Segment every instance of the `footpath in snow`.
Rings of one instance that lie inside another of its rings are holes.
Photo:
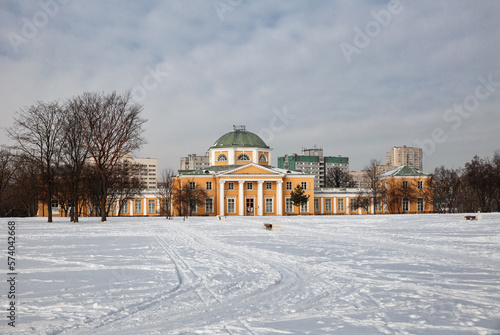
[[[2,310],[0,324],[0,334],[330,334],[500,334],[500,213],[483,214],[480,221],[460,221],[460,215],[403,215],[284,217],[250,218],[228,217],[226,221],[218,221],[213,217],[166,220],[162,218],[111,218],[104,224],[97,218],[85,218],[78,224],[69,223],[67,218],[59,218],[49,225],[44,218],[0,220],[3,239],[0,249],[2,275],[0,289]],[[9,298],[8,237],[9,221],[15,221],[15,299]],[[15,302],[15,327],[9,326],[9,305]],[[282,225],[280,231],[263,230],[264,221]]]

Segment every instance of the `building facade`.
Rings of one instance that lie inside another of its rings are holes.
[[[205,204],[192,207],[192,213],[198,215],[245,216],[260,216],[294,214],[293,213],[313,214],[313,208],[307,204],[298,209],[291,204],[291,191],[299,184],[312,201],[314,197],[314,175],[285,169],[275,168],[270,165],[272,149],[257,135],[246,130],[245,126],[234,126],[232,131],[221,136],[208,150],[210,166],[203,169],[187,171],[180,171],[174,182],[174,188],[180,189],[184,188],[201,189],[206,193]],[[172,200],[172,210],[175,215],[181,215],[184,209]]]
[[[293,215],[350,215],[412,213],[428,213],[433,211],[432,198],[432,178],[418,169],[402,166],[381,174],[378,178],[378,189],[374,190],[367,187],[347,188],[325,188],[315,187],[316,174],[293,170],[290,159],[286,168],[275,168],[270,165],[272,149],[257,135],[246,130],[244,126],[235,126],[232,131],[221,136],[208,150],[210,166],[200,169],[179,170],[179,174],[172,179],[173,191],[167,196],[157,188],[146,189],[138,195],[127,198],[109,199],[107,209],[109,216],[151,216],[174,215],[217,216],[270,216]],[[195,203],[176,201],[174,194],[180,190],[203,191],[203,201]],[[300,206],[293,206],[291,198],[292,192],[299,184],[309,198],[307,203]],[[51,203],[54,217],[69,215],[68,210],[61,209],[56,200]],[[82,207],[82,216],[97,216],[96,212],[87,201]],[[47,204],[40,203],[38,216],[45,216],[47,212]],[[310,156],[303,155],[303,157],[319,157],[315,155]],[[346,160],[337,164],[348,164]]]
[[[347,172],[349,171],[349,158],[340,156],[324,156],[322,147],[316,147],[309,149],[302,148],[302,155],[293,154],[291,155],[286,155],[282,157],[278,157],[278,168],[290,170],[295,170],[315,175],[315,187],[326,187],[326,177],[329,169],[337,167]]]
[[[180,161],[180,170],[193,170],[202,169],[210,166],[210,160],[208,154],[207,155],[201,156],[194,154],[190,154],[186,157],[182,157]]]
[[[401,147],[393,147],[390,152],[386,152],[386,165],[393,167],[403,166],[407,166],[411,168],[415,168],[423,172],[423,152],[421,148],[409,147],[405,145]]]

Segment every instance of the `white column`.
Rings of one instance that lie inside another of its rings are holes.
[[[143,215],[147,215],[148,203],[148,198],[145,198],[140,200],[143,201]]]
[[[346,206],[345,211],[346,209],[346,214],[349,214],[350,205],[349,201],[349,197],[346,197]]]
[[[322,197],[320,197],[318,198],[321,203],[320,205],[321,207],[321,214],[324,214],[325,213],[324,209],[324,205],[325,199]]]
[[[244,194],[244,181],[240,180],[242,181],[238,181],[239,187],[239,214],[240,216],[244,216],[245,215],[245,211]]]
[[[336,214],[337,212],[337,198],[335,197],[333,197],[333,214]]]
[[[130,205],[130,211],[129,209],[130,216],[133,216],[135,207],[135,200],[133,199],[129,201]]]
[[[258,197],[257,201],[258,205],[258,216],[262,216],[263,214],[263,182],[264,181],[260,180],[258,182]]]
[[[225,211],[224,192],[224,185],[225,181],[224,180],[220,180],[219,182],[220,186],[219,191],[220,189],[219,207],[219,215],[223,216],[225,215]]]
[[[258,153],[257,149],[254,149],[253,152],[253,163],[258,164],[259,164],[259,160]]]
[[[277,209],[277,215],[281,216],[282,214],[283,216],[283,194],[282,187],[283,181],[281,180],[279,180],[276,182],[277,186],[277,199],[276,203]]]
[[[372,197],[371,200],[371,213],[374,214],[375,214],[375,198]]]

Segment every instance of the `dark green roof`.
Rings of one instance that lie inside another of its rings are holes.
[[[210,148],[238,147],[249,147],[264,148],[268,149],[269,148],[261,138],[257,135],[242,128],[243,129],[236,129],[233,131],[225,134],[218,139]]]

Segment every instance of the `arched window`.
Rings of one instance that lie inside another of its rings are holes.
[[[249,161],[251,160],[248,154],[243,153],[239,155],[238,154],[237,161]]]
[[[223,162],[227,161],[227,158],[225,154],[219,154],[217,158],[217,162]]]
[[[261,154],[259,158],[259,162],[267,162],[267,158],[265,154]]]

